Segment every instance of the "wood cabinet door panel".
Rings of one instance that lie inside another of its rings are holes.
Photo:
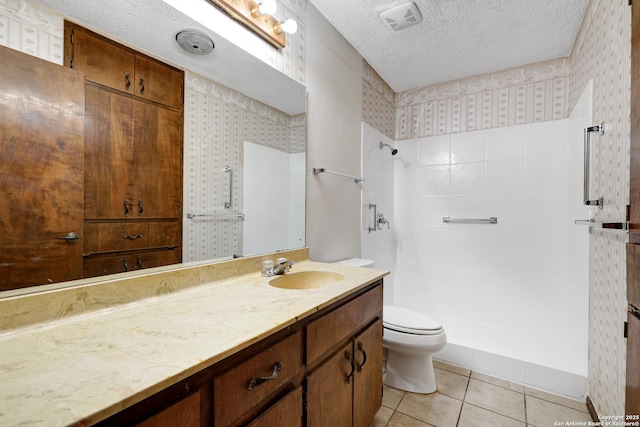
[[[311,323],[307,327],[307,363],[311,362],[327,351],[341,340],[348,336],[361,325],[373,317],[382,310],[382,287],[380,286],[375,288],[356,299],[340,307],[323,317]]]
[[[356,366],[354,388],[354,427],[367,427],[375,416],[382,404],[382,355],[383,351],[382,342],[382,336],[383,328],[381,318],[357,337],[354,343],[355,347],[354,353]]]
[[[300,427],[302,424],[302,388],[298,387],[280,400],[259,417],[248,425],[250,427]]]
[[[135,176],[134,180],[135,192],[135,218],[181,218],[182,194],[182,136],[181,113],[165,108],[154,106],[141,101],[134,101],[135,133]]]
[[[201,427],[201,393],[198,391],[180,400],[169,407],[148,419],[138,424],[137,427]]]
[[[176,222],[156,222],[125,221],[121,222],[87,223],[84,227],[85,236],[84,255],[155,248],[165,248],[176,247],[180,245],[180,224]]]
[[[271,393],[275,391],[300,371],[302,364],[302,341],[301,336],[299,332],[276,344],[272,347],[243,362],[236,367],[214,379],[214,422],[216,426],[226,426],[231,424],[244,413],[260,402]],[[268,377],[272,375],[276,364],[281,364],[280,370],[275,372],[276,377],[254,385],[252,390],[248,390],[252,380],[261,377]]]
[[[346,426],[352,426],[352,408],[353,376],[349,382],[345,379],[354,369],[348,358],[347,353],[353,356],[351,341],[337,352],[322,365],[307,377],[307,427]]]
[[[4,290],[82,278],[82,216],[83,184],[84,80],[82,74],[9,48],[1,47],[2,64],[0,68],[2,119],[0,123],[0,191],[2,195],[0,206],[0,290]],[[75,232],[79,239],[71,243],[57,238]]]
[[[133,170],[134,166],[132,102],[129,98],[87,84],[86,88],[85,143],[85,219],[116,219],[133,218],[135,214],[135,206],[133,192]]]
[[[116,44],[91,33],[75,25],[73,32],[73,68],[85,73],[85,79],[120,91],[132,94],[134,93],[135,57],[134,53]]]
[[[89,257],[85,257],[83,265],[83,275],[85,278],[118,273],[179,263],[181,260],[180,248],[146,252],[140,252],[135,254],[101,255]]]
[[[174,108],[178,108],[182,105],[183,93],[183,73],[179,70],[173,68],[165,64],[137,55],[135,61],[136,72],[135,85],[135,91],[136,95]]]

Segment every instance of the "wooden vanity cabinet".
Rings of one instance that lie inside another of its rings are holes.
[[[278,427],[313,426],[368,426],[381,406],[382,396],[382,279],[360,291],[272,335],[151,397],[104,421],[99,425],[131,425],[147,427],[160,427],[173,425]]]
[[[129,251],[173,250],[182,245],[183,142],[183,72],[72,23],[65,22],[65,64],[85,73],[84,214],[84,277],[134,269],[180,262],[182,256],[156,256],[154,262],[140,263],[138,257],[129,258]],[[116,262],[113,254],[121,258]],[[102,255],[104,260],[95,259]]]
[[[180,108],[183,103],[183,75],[182,71],[155,60],[70,22],[65,22],[65,56],[65,64],[71,68],[84,72],[86,80],[91,81],[106,87],[175,108]]]

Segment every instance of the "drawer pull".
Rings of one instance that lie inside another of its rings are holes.
[[[140,199],[138,200],[139,212],[139,216],[143,216],[143,203],[142,199]]]
[[[130,75],[127,71],[125,74],[125,77],[126,81],[125,88],[127,90],[129,90],[131,85]]]
[[[124,216],[127,217],[128,217],[130,208],[130,203],[128,199],[124,199]]]
[[[365,364],[367,360],[366,352],[365,351],[363,347],[363,343],[358,341],[357,348],[363,355],[363,359],[362,363],[357,365],[358,372],[362,372],[363,367]]]
[[[143,235],[139,234],[135,234],[137,235],[124,235],[123,238],[129,240],[134,240],[143,238]]]
[[[345,352],[345,357],[349,362],[351,366],[351,371],[346,377],[346,383],[349,385],[354,374],[355,368],[354,363],[354,359],[352,353],[348,351]]]
[[[248,389],[248,390],[252,391],[256,387],[262,384],[267,381],[278,378],[277,377],[277,373],[281,370],[283,366],[283,362],[278,362],[274,365],[272,375],[267,377],[257,377],[253,379],[249,382]]]
[[[145,85],[144,78],[141,78],[140,81],[140,92],[139,92],[141,95],[144,94],[145,90]]]

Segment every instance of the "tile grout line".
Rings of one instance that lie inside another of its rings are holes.
[[[470,369],[468,377],[467,378],[467,383],[465,388],[465,392],[462,399],[460,410],[456,424],[456,427],[459,425],[461,417],[462,411],[464,407],[466,396],[470,383],[472,371]]]

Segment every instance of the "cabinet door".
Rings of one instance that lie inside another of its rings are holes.
[[[162,107],[139,101],[133,100],[133,114],[135,118],[135,164],[133,169],[135,173],[134,182],[135,187],[134,208],[136,218],[180,218],[182,202],[182,134],[181,113]]]
[[[356,366],[354,388],[354,401],[353,417],[355,427],[364,427],[368,426],[375,416],[382,404],[382,355],[383,351],[382,346],[382,320],[378,320],[358,336],[355,341],[355,362]]]
[[[352,343],[351,341],[307,377],[307,427],[352,426],[352,400],[354,372]]]
[[[135,77],[135,95],[175,108],[179,108],[182,104],[183,73],[179,70],[173,68],[169,66],[139,55],[137,55],[135,61],[136,72]]]
[[[2,197],[0,207],[0,290],[5,290],[82,278],[82,214],[84,81],[80,73],[5,47],[0,47],[1,64],[0,77],[3,88],[0,92],[1,115],[0,126],[0,185]],[[78,236],[77,242],[57,239],[74,231]]]
[[[133,187],[133,134],[132,101],[127,97],[101,89],[91,85],[86,85],[85,130],[85,219],[113,219],[132,218],[134,214]]]
[[[302,389],[299,387],[280,400],[259,417],[248,425],[250,427],[292,427],[301,426],[302,420]]]
[[[84,72],[86,80],[128,93],[134,94],[134,78],[135,68],[134,53],[116,44],[91,33],[79,27],[75,26],[73,30],[73,68]]]
[[[201,427],[201,400],[200,391],[197,391],[174,404],[143,422],[136,425],[138,427],[173,427],[177,426],[184,427]]]

